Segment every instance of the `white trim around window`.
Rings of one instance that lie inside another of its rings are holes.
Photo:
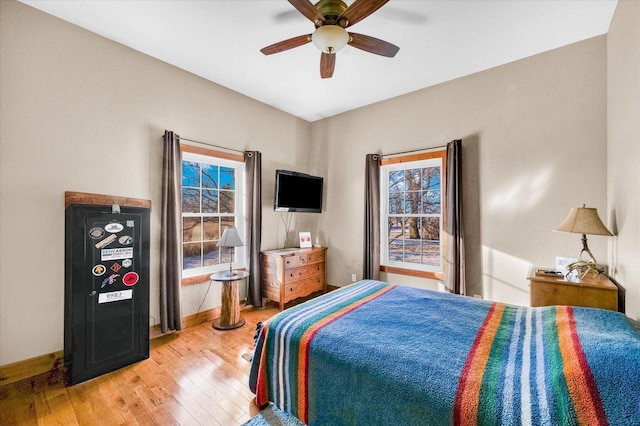
[[[436,154],[424,159],[383,163],[380,169],[381,212],[380,225],[380,264],[383,270],[388,269],[412,271],[420,273],[442,274],[443,264],[444,176],[444,155]]]

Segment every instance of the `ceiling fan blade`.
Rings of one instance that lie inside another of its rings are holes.
[[[394,57],[399,50],[399,47],[385,41],[366,35],[354,33],[349,33],[350,37],[348,44],[352,46],[368,52],[387,57]]]
[[[315,23],[320,23],[325,22],[325,18],[315,6],[308,0],[289,0],[290,3],[301,13],[311,21]]]
[[[335,66],[335,60],[336,54],[321,53],[320,72],[321,78],[331,78],[333,74]]]
[[[346,28],[362,20],[377,10],[390,0],[355,0],[340,16],[336,22],[340,22],[343,20],[347,20],[346,25],[340,25]]]
[[[311,34],[308,34],[281,41],[263,48],[260,50],[264,55],[268,55],[288,50],[305,44],[311,42]]]

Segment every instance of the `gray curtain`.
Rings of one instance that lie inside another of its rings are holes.
[[[245,243],[247,248],[246,253],[246,262],[249,272],[247,297],[246,304],[256,307],[262,307],[262,286],[260,258],[261,239],[262,211],[261,153],[257,151],[247,151],[245,154],[245,180],[246,202],[247,222],[246,226],[247,234]]]
[[[378,280],[380,276],[380,167],[379,165],[380,155],[376,154],[369,154],[366,156],[365,177],[365,203],[364,236],[363,273],[363,279],[373,279]]]
[[[461,174],[462,170],[462,140],[454,140],[447,144],[446,160],[445,195],[446,208],[445,229],[446,236],[445,267],[445,279],[444,286],[451,293],[466,295],[465,280],[465,257],[463,227],[462,184]]]
[[[164,138],[163,161],[161,229],[160,240],[160,317],[161,329],[163,333],[174,330],[182,330],[182,316],[180,295],[181,291],[182,254],[181,247],[181,156],[179,136],[170,131],[165,131]]]

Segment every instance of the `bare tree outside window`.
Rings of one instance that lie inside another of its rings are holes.
[[[388,203],[386,207],[387,215],[387,236],[388,246],[387,255],[388,261],[424,265],[441,266],[440,234],[441,224],[441,165],[424,167],[410,167],[400,170],[390,170],[388,174]]]
[[[182,165],[182,202],[183,224],[183,270],[188,270],[227,263],[231,260],[232,248],[218,248],[217,244],[225,228],[231,226],[235,226],[236,187],[235,181],[236,169],[229,167],[183,160]]]

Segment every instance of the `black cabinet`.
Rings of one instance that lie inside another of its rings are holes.
[[[64,358],[73,384],[95,377],[149,357],[149,208],[116,205],[68,204],[65,213],[65,315]]]

